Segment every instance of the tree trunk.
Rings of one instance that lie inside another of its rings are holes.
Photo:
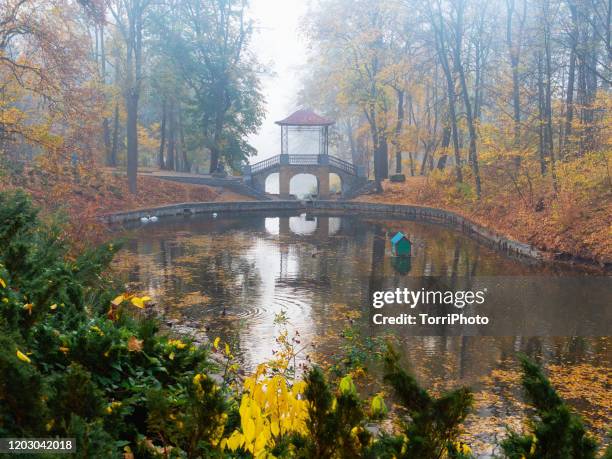
[[[576,60],[575,45],[574,43],[570,52],[570,60],[566,99],[566,111],[565,128],[563,138],[563,155],[566,156],[569,154],[569,149],[570,137],[572,133],[572,127],[574,111],[573,97],[574,93],[575,69]]]
[[[225,84],[223,78],[218,84],[216,95],[216,101],[217,109],[215,117],[215,122],[213,136],[213,144],[210,150],[211,157],[210,158],[210,173],[217,171],[219,164],[219,160],[221,153],[220,145],[223,128],[226,109],[225,92],[224,88]]]
[[[167,108],[167,102],[164,96],[162,103],[162,114],[160,128],[160,143],[158,157],[158,167],[161,169],[165,169],[164,153],[165,143],[166,130]]]
[[[537,56],[538,94],[538,120],[539,156],[541,175],[545,175],[547,171],[545,144],[546,146],[544,131],[544,121],[545,117],[544,114],[545,110],[543,74],[542,63],[542,56],[541,52],[538,52]]]
[[[355,140],[353,130],[351,117],[349,116],[346,122],[346,131],[349,142],[349,146],[350,150],[352,163],[356,165],[360,164],[361,159],[358,154]]]
[[[513,22],[515,7],[515,0],[506,0],[507,10],[506,39],[510,60],[512,75],[512,91],[513,111],[514,133],[514,144],[515,148],[519,146],[521,131],[520,85],[519,76],[519,70],[522,34],[526,15],[526,0],[523,0],[523,11],[520,20],[520,24],[518,32],[518,37],[515,39],[513,31]]]
[[[118,140],[119,136],[119,105],[117,102],[115,105],[113,121],[113,128],[112,143],[109,164],[112,168],[117,166]]]
[[[175,162],[176,142],[175,132],[176,130],[175,103],[175,102],[172,98],[168,111],[168,144],[167,149],[166,168],[169,170],[175,170],[176,166]]]
[[[116,165],[112,160],[111,155],[111,139],[109,119],[105,116],[103,119],[103,138],[106,156],[106,165],[113,167]],[[100,25],[100,36],[99,40],[100,52],[100,81],[104,86],[106,83],[106,61],[104,37],[104,25]],[[106,95],[104,99],[107,99]]]
[[[454,64],[458,73],[463,96],[464,105],[466,113],[469,136],[469,158],[474,176],[477,197],[480,199],[481,195],[481,181],[479,169],[479,162],[477,152],[477,147],[476,143],[477,135],[475,127],[471,102],[469,96],[463,65],[461,58],[461,43],[463,31],[463,19],[464,5],[463,0],[459,0],[457,8],[457,18],[455,34]]]
[[[127,166],[128,186],[131,193],[136,194],[137,192],[137,177],[138,155],[137,121],[138,105],[138,96],[132,88],[126,98],[127,112],[127,122],[126,126],[127,136]]]
[[[456,96],[454,80],[451,73],[446,50],[444,28],[443,20],[441,16],[441,12],[439,12],[439,26],[434,23],[434,27],[436,30],[436,42],[439,60],[446,78],[447,88],[447,95],[449,111],[449,115],[452,132],[452,137],[454,152],[455,166],[455,170],[457,182],[462,183],[463,179],[461,167],[461,163],[459,141],[456,111]]]
[[[388,177],[388,148],[386,136],[381,131],[377,124],[376,113],[374,106],[374,102],[370,102],[369,110],[364,110],[367,119],[369,124],[372,141],[373,152],[374,156],[374,173],[377,192],[382,192],[382,181]]]
[[[402,174],[402,154],[400,141],[399,137],[400,137],[402,127],[404,119],[404,90],[396,88],[397,100],[397,118],[394,133],[395,161],[395,170],[396,174]]]
[[[117,165],[118,144],[119,138],[119,104],[117,100],[115,104],[113,120],[113,125],[112,142],[109,161],[109,166],[116,167]],[[119,71],[120,59],[118,49],[115,47],[113,51],[114,57],[114,65],[115,69],[114,82],[117,86],[119,83]]]
[[[544,7],[544,42],[545,64],[545,102],[544,106],[545,110],[545,132],[544,139],[546,147],[546,152],[550,159],[550,166],[553,188],[557,191],[557,182],[555,166],[555,161],[553,139],[552,112],[552,70],[551,33],[549,19],[550,5],[549,0],[545,0]]]
[[[187,150],[185,140],[185,136],[183,122],[182,111],[179,104],[178,116],[178,120],[180,139],[180,148],[182,161],[182,172],[191,172],[191,165],[189,162],[187,155]]]
[[[136,29],[135,13],[133,10],[131,15],[128,14],[129,31],[127,36],[126,71],[126,83],[125,96],[127,115],[126,129],[127,141],[127,174],[129,191],[135,195],[137,191],[138,142],[137,129],[138,101],[137,78],[135,74],[135,68],[137,65],[135,61],[136,47]]]

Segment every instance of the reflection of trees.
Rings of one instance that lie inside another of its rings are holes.
[[[233,231],[249,228],[250,219],[226,219],[222,222],[200,219],[171,221],[158,228],[153,227],[141,232],[138,239],[129,240],[126,249],[138,257],[138,262],[134,266],[130,279],[146,286],[154,279],[163,286],[168,295],[179,301],[183,293],[200,292],[212,299],[207,307],[220,310],[231,306],[241,307],[235,302],[239,298],[255,298],[260,280],[258,274],[247,257],[248,249],[253,242],[249,239],[241,241],[237,238],[224,236]],[[188,307],[185,312],[197,312]]]
[[[129,280],[162,291],[169,309],[176,311],[173,300],[179,301],[185,293],[202,292],[211,298],[209,303],[186,305],[182,312],[195,318],[205,313],[209,324],[230,330],[237,329],[237,320],[219,320],[219,315],[225,306],[230,318],[252,308],[266,309],[260,288],[267,273],[253,264],[253,250],[276,250],[271,260],[279,265],[270,267],[270,273],[285,273],[273,281],[273,288],[308,304],[313,323],[309,331],[320,336],[331,330],[339,332],[346,323],[337,311],[364,310],[365,333],[380,332],[371,327],[371,297],[373,291],[405,286],[414,289],[445,290],[455,288],[470,288],[480,276],[502,272],[529,273],[531,269],[489,251],[463,236],[440,227],[413,222],[392,223],[380,222],[366,224],[360,219],[345,217],[338,233],[333,236],[287,234],[283,236],[266,234],[263,214],[236,217],[179,219],[143,229],[137,237],[127,241],[125,248],[136,260],[128,276]],[[600,340],[584,338],[562,338],[517,337],[495,338],[468,336],[432,336],[426,337],[400,337],[402,350],[423,379],[437,377],[468,382],[488,373],[517,352],[524,352],[546,362],[578,362],[597,358],[610,362],[610,352]],[[396,276],[386,250],[389,243],[385,232],[394,227],[405,230],[414,244],[411,273],[406,276]],[[437,334],[452,335],[451,329],[439,329]],[[512,292],[500,291],[508,297]],[[261,330],[255,324],[253,330]],[[329,218],[319,215],[317,219]],[[342,310],[338,304],[346,305]]]
[[[379,225],[373,225],[372,230],[371,256],[370,271],[368,281],[368,296],[365,304],[370,305],[373,298],[374,292],[384,290],[385,278],[384,279],[385,272],[384,265],[385,257],[386,235],[383,227]],[[368,307],[368,322],[371,324],[373,312],[374,314],[373,308]]]
[[[523,353],[545,365],[556,364],[565,366],[588,362],[596,366],[610,366],[611,351],[606,347],[606,338],[546,337],[496,337],[474,336],[414,336],[401,338],[399,348],[421,381],[428,384],[436,381],[446,386],[453,386],[461,384],[475,384],[483,377],[490,374],[494,369],[511,367],[517,369],[515,357],[519,353]]]

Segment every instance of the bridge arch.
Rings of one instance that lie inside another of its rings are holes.
[[[319,176],[313,173],[305,172],[296,172],[291,175],[289,179],[289,194],[298,198],[303,198],[309,195],[319,195],[319,191],[320,183]]]
[[[345,191],[345,179],[339,174],[335,172],[329,171],[329,186],[331,195],[338,194],[343,194]]]
[[[263,187],[266,194],[270,194],[277,195],[279,194],[280,184],[279,179],[280,181],[279,172],[273,172],[264,177],[263,183]]]

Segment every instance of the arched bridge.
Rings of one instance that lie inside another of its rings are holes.
[[[341,178],[342,196],[367,182],[364,168],[327,154],[280,154],[252,165],[246,166],[243,171],[245,183],[261,192],[265,192],[266,179],[270,174],[279,173],[279,194],[281,199],[290,199],[290,181],[296,174],[309,174],[316,177],[318,185],[318,197],[322,199],[330,198],[330,173],[335,173]]]

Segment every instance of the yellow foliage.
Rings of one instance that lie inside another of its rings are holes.
[[[151,297],[147,296],[138,297],[138,296],[125,293],[118,296],[110,302],[113,306],[118,306],[127,300],[130,300],[133,305],[139,308],[143,309],[146,305],[145,303],[151,300]]]
[[[257,457],[271,457],[267,452],[274,446],[279,438],[290,433],[307,434],[306,421],[308,417],[308,406],[302,395],[305,389],[305,382],[299,381],[290,386],[283,375],[265,376],[266,367],[262,364],[253,377],[246,378],[244,382],[244,391],[239,410],[241,421],[241,429],[234,431],[229,437],[222,439],[221,446],[232,451],[242,448]]]
[[[131,303],[135,306],[141,308],[141,309],[145,307],[146,302],[151,300],[151,298],[147,296],[142,296],[144,297],[135,297],[131,298]]]
[[[20,351],[18,350],[15,352],[19,360],[20,360],[27,363],[31,363],[31,361],[29,357]]]

